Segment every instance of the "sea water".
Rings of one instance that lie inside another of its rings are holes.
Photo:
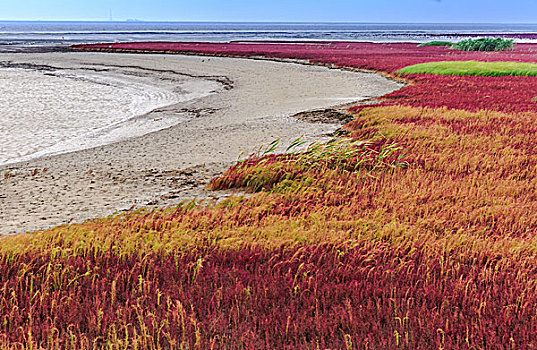
[[[142,22],[138,21],[112,22],[14,22],[0,21],[0,50],[11,50],[24,46],[69,45],[79,43],[111,42],[120,41],[210,41],[223,42],[239,40],[309,40],[365,41],[378,42],[422,42],[432,40],[456,40],[470,36],[488,35],[518,34],[517,40],[536,41],[537,25],[531,24],[406,24],[366,23],[362,24],[350,23],[222,23],[200,22]],[[530,38],[523,38],[528,33]]]

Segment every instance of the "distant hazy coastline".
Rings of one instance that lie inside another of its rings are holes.
[[[63,47],[74,44],[85,43],[124,41],[207,41],[224,42],[238,40],[327,40],[389,42],[422,42],[430,40],[458,40],[469,36],[494,35],[507,35],[526,42],[537,41],[537,25],[527,24],[393,24],[371,23],[362,24],[342,23],[221,23],[199,22],[149,22],[135,21],[113,22],[28,22],[0,21],[0,51],[11,51],[39,47]]]

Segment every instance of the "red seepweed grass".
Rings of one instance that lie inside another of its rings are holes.
[[[344,127],[349,138],[292,154],[254,156],[239,163],[209,184],[214,188],[244,188],[257,192],[249,198],[238,197],[204,206],[190,204],[164,210],[141,210],[123,215],[0,240],[0,344],[14,348],[178,348],[389,349],[532,348],[537,346],[537,273],[537,157],[534,153],[537,116],[531,98],[537,95],[532,77],[444,77],[417,75],[404,77],[412,84],[387,96],[378,105],[353,108],[356,117]],[[127,50],[169,50],[177,52],[304,59],[317,63],[372,69],[390,73],[406,65],[435,60],[492,60],[531,61],[536,59],[535,45],[518,45],[514,51],[497,53],[464,53],[436,47],[420,48],[410,44],[324,43],[139,44],[133,43],[92,48]]]
[[[132,255],[121,257],[114,253],[93,251],[64,259],[52,259],[47,253],[36,256],[24,254],[11,261],[3,260],[0,266],[0,308],[5,309],[2,344],[22,344],[26,347],[67,348],[85,349],[92,348],[246,348],[312,349],[317,348],[483,348],[493,344],[522,345],[534,344],[536,335],[534,307],[537,301],[530,282],[535,276],[530,267],[536,263],[527,256],[512,261],[477,250],[471,254],[464,248],[437,250],[434,245],[407,242],[396,245],[378,240],[358,239],[350,245],[315,244],[303,247],[268,249],[245,246],[238,250],[223,250],[211,245],[199,245],[191,251],[175,251],[167,255],[149,254],[140,259]]]

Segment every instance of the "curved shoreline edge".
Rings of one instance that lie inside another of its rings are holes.
[[[294,58],[276,57],[264,55],[252,55],[235,53],[213,52],[209,52],[190,50],[158,50],[115,47],[103,47],[110,44],[104,43],[95,43],[91,44],[77,44],[64,48],[64,51],[71,52],[102,53],[129,54],[151,55],[158,54],[211,57],[220,57],[240,59],[265,61],[296,64],[308,66],[316,66],[345,71],[375,74],[379,74],[387,78],[406,85],[408,81],[400,76],[392,74],[386,71],[352,67],[344,65],[337,65],[320,61],[315,61],[305,58]],[[281,42],[277,41],[273,42],[268,41],[264,41],[259,43],[282,44],[292,44],[296,43],[309,44],[326,44],[331,42]],[[109,45],[121,45],[125,43],[112,43]],[[223,44],[221,43],[199,43],[202,44]],[[185,44],[197,44],[194,42],[185,42]],[[169,44],[164,41],[163,44]],[[234,42],[229,43],[234,45]]]
[[[190,113],[193,122],[184,127],[173,127],[140,137],[105,146],[25,162],[5,169],[0,183],[6,190],[0,201],[3,211],[0,215],[1,232],[12,233],[36,230],[71,222],[106,216],[116,211],[141,206],[170,205],[187,198],[209,198],[222,195],[208,192],[204,187],[208,179],[222,172],[235,161],[241,152],[251,152],[258,144],[266,144],[279,137],[288,143],[295,138],[305,135],[314,140],[337,129],[338,124],[313,124],[288,117],[303,111],[340,105],[375,96],[381,96],[401,86],[376,74],[345,72],[314,66],[292,65],[286,63],[214,57],[172,55],[112,55],[89,53],[48,53],[23,56],[25,62],[58,62],[64,65],[76,63],[122,65],[127,57],[130,65],[142,66],[149,69],[180,65],[187,75],[208,70],[214,73],[230,72],[232,81],[237,82],[237,87],[196,101],[191,101],[178,110],[172,106],[157,110],[164,115]],[[300,93],[304,94],[294,100],[285,94]],[[327,92],[335,93],[327,100]],[[282,93],[282,80],[286,84]],[[22,59],[13,54],[11,58]]]

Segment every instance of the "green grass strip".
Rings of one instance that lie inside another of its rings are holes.
[[[449,75],[486,76],[537,76],[537,64],[533,63],[509,62],[491,62],[469,61],[441,61],[439,62],[431,62],[412,65],[399,70],[398,73],[405,74],[426,74]]]
[[[418,47],[436,46],[452,46],[454,43],[446,41],[429,41],[431,42],[427,42],[419,44]]]

